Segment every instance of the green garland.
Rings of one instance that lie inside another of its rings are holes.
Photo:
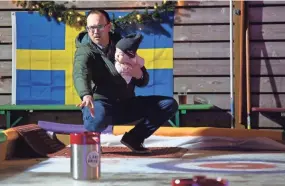
[[[59,4],[54,1],[12,1],[16,5],[29,10],[30,11],[38,11],[40,15],[45,16],[49,19],[53,19],[58,22],[62,22],[72,27],[82,28],[86,26],[86,16],[81,14],[74,9],[76,9],[75,5],[69,8],[65,6],[68,2],[63,3]],[[113,17],[112,21],[114,28],[119,27],[124,28],[126,25],[134,23],[144,24],[147,22],[160,20],[161,13],[169,11],[173,11],[176,5],[177,1],[170,1],[164,0],[161,4],[155,3],[154,8],[153,6],[154,11],[149,11],[149,8],[145,8],[144,12],[137,11],[135,10],[125,16],[116,19]]]

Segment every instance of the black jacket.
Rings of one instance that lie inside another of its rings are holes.
[[[134,91],[135,86],[142,87],[146,86],[149,81],[149,75],[147,72],[145,67],[141,68],[143,72],[143,79],[138,80],[133,77],[131,81],[128,85],[117,71],[114,64],[115,45],[122,38],[118,35],[112,34],[110,32],[110,41],[107,54],[106,54],[97,46],[93,43],[89,37],[87,32],[85,31],[79,34],[76,39],[76,49],[74,58],[73,75],[73,80],[75,88],[77,92],[81,99],[86,95],[93,95],[94,99],[101,99],[122,100],[130,98],[136,95]]]

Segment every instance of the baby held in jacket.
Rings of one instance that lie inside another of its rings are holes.
[[[141,67],[145,66],[144,65],[144,59],[137,55],[137,50],[143,38],[144,37],[140,34],[131,34],[121,39],[116,45],[115,60],[115,67],[121,76],[126,80],[127,84],[129,84],[132,78],[128,73],[128,69],[134,65],[138,64]]]

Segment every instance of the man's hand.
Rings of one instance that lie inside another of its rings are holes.
[[[126,70],[129,75],[137,79],[140,79],[142,77],[143,73],[141,69],[141,66],[138,64],[132,65],[126,64],[127,66]]]
[[[79,104],[78,103],[77,107],[81,107],[81,108],[85,106],[88,107],[91,115],[93,118],[95,115],[95,110],[93,102],[93,97],[90,95],[86,95],[83,97],[83,101]]]

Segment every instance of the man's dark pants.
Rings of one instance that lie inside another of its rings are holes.
[[[95,113],[95,118],[91,117],[89,109],[85,107],[82,109],[83,115],[84,126],[88,131],[101,132],[106,129],[108,125],[116,125],[129,123],[140,120],[136,125],[129,133],[131,135],[135,137],[137,141],[142,142],[151,135],[162,125],[176,113],[178,106],[176,100],[171,97],[159,96],[139,96],[123,101],[97,100],[94,101]]]

